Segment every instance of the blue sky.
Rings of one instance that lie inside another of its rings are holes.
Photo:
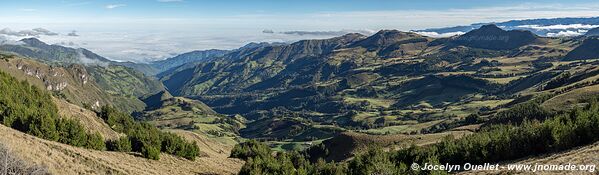
[[[290,42],[302,39],[333,37],[330,35],[288,35],[280,33],[287,31],[347,31],[368,33],[383,29],[409,30],[460,25],[481,22],[506,21],[516,19],[599,16],[599,2],[588,0],[534,0],[525,2],[512,0],[453,0],[367,0],[234,0],[20,0],[16,1],[0,1],[0,29],[8,28],[13,31],[28,30],[40,27],[61,34],[50,36],[39,36],[43,41],[55,44],[67,44],[74,47],[84,47],[114,60],[147,61],[165,58],[179,53],[193,50],[214,48],[229,49],[238,47],[252,41],[275,41]],[[66,34],[76,30],[78,37],[67,37]],[[264,30],[275,31],[271,34],[263,33]]]

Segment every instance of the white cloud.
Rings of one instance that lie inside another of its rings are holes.
[[[11,39],[3,35],[0,35],[0,45],[20,45],[24,44],[23,42]]]
[[[413,32],[422,35],[431,37],[436,38],[440,38],[449,37],[453,36],[460,35],[464,34],[466,32],[454,32],[442,33],[440,34],[436,32]]]
[[[26,30],[14,31],[9,28],[5,28],[1,30],[0,29],[0,34],[11,36],[24,36],[28,37],[35,36],[37,37],[42,35],[53,36],[58,35],[58,33],[53,32],[43,28],[35,28],[30,30]]]
[[[547,36],[552,37],[569,37],[582,35],[587,32],[582,30],[576,31],[572,31],[568,30],[566,31],[561,31],[557,33],[547,33]]]
[[[542,18],[575,17],[594,17],[599,16],[599,3],[583,4],[533,4],[529,3],[513,6],[485,8],[434,10],[409,10],[324,12],[310,13],[294,13],[272,14],[265,12],[258,12],[253,14],[235,15],[219,15],[213,14],[206,16],[199,14],[192,16],[165,16],[160,18],[139,16],[103,16],[95,17],[72,15],[67,17],[47,15],[43,16],[18,16],[0,15],[0,20],[4,26],[27,29],[31,26],[43,26],[66,34],[76,28],[80,37],[66,37],[66,35],[51,36],[41,35],[40,39],[51,44],[61,43],[84,47],[110,59],[116,60],[141,62],[166,58],[176,54],[195,50],[214,49],[233,49],[250,42],[291,42],[303,39],[317,39],[330,38],[330,35],[310,35],[282,34],[283,31],[339,31],[343,29],[369,29],[376,31],[383,29],[396,29],[406,31],[430,28],[454,26],[482,22],[498,22],[510,20]],[[424,33],[424,35],[435,37],[445,37],[461,33]],[[570,32],[555,33],[551,35],[573,35],[581,31],[570,28]],[[264,29],[268,29],[266,33],[262,33]],[[49,21],[60,21],[55,23]]]
[[[125,4],[108,4],[110,5],[106,5],[105,8],[109,9],[113,9],[121,7],[125,7],[127,5]]]
[[[579,24],[571,24],[567,25],[551,25],[547,26],[531,25],[521,25],[516,27],[523,28],[529,28],[539,30],[557,30],[576,29],[590,29],[599,27],[599,25],[595,25]]]
[[[95,59],[91,59],[86,56],[83,54],[83,50],[82,48],[78,48],[77,51],[79,61],[85,65],[97,65],[105,67],[109,65],[109,63],[101,61]]]

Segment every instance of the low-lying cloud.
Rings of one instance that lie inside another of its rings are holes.
[[[77,50],[78,58],[81,63],[85,65],[97,65],[105,67],[109,65],[109,63],[98,60],[88,58],[83,52],[83,50],[82,48],[78,48]]]
[[[26,44],[20,41],[15,40],[8,38],[5,36],[0,35],[0,45],[19,45]]]
[[[34,37],[38,37],[43,35],[50,36],[55,36],[59,34],[43,28],[37,28],[29,30],[14,31],[9,28],[5,28],[1,30],[0,29],[0,34],[11,36],[28,37],[26,36]]]
[[[534,25],[521,25],[516,27],[523,28],[528,28],[538,30],[558,30],[577,29],[590,29],[599,27],[599,25],[578,24],[571,24],[565,25],[559,24],[561,25],[550,25],[546,26]]]
[[[455,36],[464,34],[466,32],[449,32],[445,33],[429,32],[413,32],[424,36],[427,36],[435,38],[442,38]]]
[[[584,35],[587,31],[588,30],[581,30],[575,31],[568,30],[564,31],[560,31],[556,33],[547,33],[547,36],[550,37],[568,37]]]

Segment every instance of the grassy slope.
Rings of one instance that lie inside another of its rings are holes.
[[[42,165],[46,165],[52,174],[161,174],[234,174],[241,168],[243,161],[235,159],[223,158],[227,156],[214,156],[212,155],[199,157],[196,161],[191,161],[162,153],[160,161],[149,160],[132,154],[124,153],[101,151],[90,150],[44,140],[20,132],[4,126],[0,124],[0,141],[13,151],[28,161]],[[205,144],[213,144],[212,142],[206,141]],[[221,155],[228,155],[226,150]],[[218,147],[218,145],[210,145],[214,147]]]
[[[329,160],[334,160],[339,161],[347,159],[358,153],[365,151],[366,149],[375,145],[383,147],[387,149],[395,150],[407,148],[412,145],[417,145],[421,146],[435,143],[445,137],[451,135],[457,138],[472,132],[463,130],[461,131],[451,131],[440,133],[416,135],[394,134],[396,135],[372,135],[350,132],[341,133],[341,134],[330,139],[322,142],[330,151],[329,155],[324,159]]]
[[[597,152],[599,152],[599,141],[593,144],[562,152],[549,155],[534,157],[518,160],[513,162],[501,163],[502,165],[509,164],[522,164],[533,165],[537,164],[548,165],[565,165],[569,163],[576,165],[599,165],[599,159],[597,159]],[[594,173],[590,173],[586,171],[554,171],[530,172],[524,172],[492,171],[471,171],[459,173],[458,174],[468,175],[473,174],[557,174],[597,174],[597,169]]]
[[[109,140],[114,140],[118,138],[120,134],[111,129],[101,118],[97,117],[96,113],[87,109],[82,108],[76,105],[69,103],[64,100],[54,98],[54,102],[59,110],[59,114],[61,117],[78,120],[84,127],[88,131],[93,133],[96,132],[100,133],[104,139]]]

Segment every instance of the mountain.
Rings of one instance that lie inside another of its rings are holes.
[[[455,43],[461,45],[477,48],[497,50],[501,50],[512,49],[520,47],[526,45],[531,44],[538,41],[538,37],[529,31],[525,31],[517,30],[506,31],[492,24],[484,25],[479,28],[457,37],[452,41]]]
[[[286,45],[286,43],[280,42],[271,42],[273,43],[265,42],[251,42],[247,44],[235,50],[238,50],[253,49],[258,48],[272,46],[277,46]]]
[[[72,64],[100,65],[108,65],[111,61],[92,52],[86,49],[78,49],[72,48],[56,45],[49,45],[35,38],[26,38],[21,40],[25,44],[21,45],[0,45],[0,50],[7,52],[11,52],[43,62],[51,65]]]
[[[19,55],[21,58],[8,61],[6,66],[10,68],[17,68],[20,75],[32,76],[44,82],[43,88],[65,94],[66,98],[76,104],[93,106],[97,107],[108,104],[116,106],[125,111],[143,110],[144,104],[137,97],[150,93],[154,93],[165,89],[163,85],[155,79],[147,76],[131,68],[119,65],[118,62],[111,61],[88,50],[70,48],[57,45],[49,45],[35,38],[22,39],[23,45],[0,45],[0,52]],[[119,96],[117,99],[121,98],[128,99],[115,101],[115,96]]]
[[[599,36],[599,26],[598,28],[594,28],[590,30],[585,33],[585,36]]]
[[[573,50],[568,53],[564,58],[564,60],[570,60],[568,61],[577,60],[595,59],[599,58],[599,38],[587,38],[577,47]]]
[[[395,30],[382,30],[365,39],[355,43],[349,47],[360,47],[368,49],[368,51],[376,51],[379,56],[388,58],[393,57],[400,57],[405,55],[410,54],[410,50],[420,50],[426,47],[429,41],[432,40],[427,37],[410,32],[403,32]]]
[[[449,124],[423,126],[426,122],[440,121],[443,116],[454,116],[456,122],[473,111],[481,110],[493,113],[500,109],[499,105],[505,104],[521,94],[538,93],[558,93],[545,88],[547,82],[561,82],[553,78],[571,67],[565,66],[558,68],[551,65],[572,64],[572,69],[576,63],[563,63],[560,59],[582,42],[582,38],[542,38],[528,31],[516,30],[506,31],[494,25],[486,25],[460,36],[436,39],[414,33],[394,30],[382,30],[370,36],[351,34],[327,39],[298,41],[287,45],[240,49],[211,60],[194,65],[179,67],[158,76],[171,94],[202,101],[217,112],[229,115],[240,114],[248,119],[247,127],[240,130],[241,136],[252,138],[301,141],[327,138],[346,130],[358,130],[369,133],[392,133],[403,134],[421,131],[398,129],[403,127],[430,128],[446,128]],[[405,123],[417,119],[416,126]],[[574,79],[566,84],[582,81]],[[591,76],[592,72],[583,72]]]
[[[438,34],[449,33],[459,33],[457,32],[465,33],[478,28],[482,26],[490,24],[494,24],[500,27],[505,30],[527,30],[541,36],[546,36],[559,34],[561,32],[565,32],[569,31],[578,33],[578,30],[583,30],[587,29],[575,25],[599,25],[599,17],[592,17],[588,18],[561,18],[539,19],[513,20],[502,22],[476,23],[471,25],[439,28],[426,29],[422,30],[415,30],[418,32],[434,32]]]
[[[363,36],[355,34],[349,34],[343,36],[325,40],[304,40],[288,45],[261,47],[262,48],[241,49],[228,54],[216,60],[199,64],[194,67],[179,70],[171,74],[162,76],[161,79],[165,85],[173,95],[196,95],[213,92],[228,92],[239,91],[248,88],[252,85],[256,85],[251,88],[259,88],[255,83],[269,79],[281,71],[296,74],[302,73],[297,70],[289,70],[292,69],[306,69],[301,66],[321,66],[311,61],[317,61],[322,54],[329,53],[335,49],[340,48],[350,43],[363,37]],[[291,64],[285,71],[283,66]]]
[[[104,105],[112,105],[124,111],[144,110],[144,103],[133,96],[127,96],[121,93],[107,91],[109,85],[103,85],[98,84],[94,75],[85,66],[75,64],[68,66],[50,66],[33,60],[17,57],[5,60],[0,62],[0,68],[4,71],[21,80],[25,80],[38,87],[52,92],[59,97],[79,106],[97,109]],[[102,69],[113,70],[107,68],[99,67],[95,69]]]
[[[150,64],[144,63],[139,63],[127,61],[128,62],[115,62],[111,64],[119,65],[135,69],[136,70],[143,73],[148,76],[152,76],[157,74],[161,72],[162,71],[158,68],[157,68]]]
[[[151,62],[150,65],[159,70],[158,72],[160,72],[189,63],[197,62],[212,58],[217,57],[223,56],[225,54],[231,52],[227,50],[222,50],[212,49],[210,50],[194,51],[181,54],[174,57],[163,60]]]

